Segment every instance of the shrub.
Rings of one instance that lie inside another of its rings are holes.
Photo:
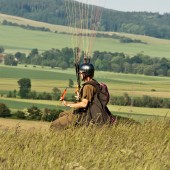
[[[9,108],[3,103],[0,103],[0,117],[10,117],[11,116],[11,112]]]
[[[15,113],[17,118],[21,119],[25,119],[26,117],[24,112],[22,111],[18,111]]]
[[[44,121],[49,121],[50,122],[54,120],[59,117],[59,114],[64,111],[59,109],[59,110],[45,108],[41,119]]]
[[[52,95],[50,93],[44,92],[42,93],[37,95],[37,99],[46,100],[52,100]]]
[[[38,107],[34,106],[32,106],[32,107],[27,109],[27,113],[28,113],[26,116],[27,119],[34,120],[41,120],[42,113],[40,109]]]

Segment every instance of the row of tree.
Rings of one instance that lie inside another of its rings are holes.
[[[126,93],[122,96],[111,96],[110,100],[110,104],[114,105],[129,106],[143,107],[154,108],[170,108],[170,99],[166,99],[155,97],[153,97],[145,95],[141,97],[131,97]]]
[[[0,103],[0,117],[7,118],[5,117],[10,117],[19,119],[34,120],[48,121],[50,122],[54,120],[59,117],[59,114],[64,111],[60,109],[50,109],[46,108],[43,110],[40,109],[36,106],[32,106],[29,108],[24,109],[22,110],[18,110],[14,113],[11,113],[11,111],[4,103]]]
[[[151,57],[140,53],[132,57],[128,56],[123,53],[119,53],[103,52],[95,51],[92,57],[91,56],[91,61],[94,65],[96,70],[109,71],[111,71],[121,73],[127,73],[140,74],[156,76],[170,76],[170,61],[166,58]],[[41,55],[38,50],[39,49],[33,49],[26,57],[26,54],[18,52],[13,55],[11,54],[7,54],[5,58],[5,64],[8,65],[16,65],[19,63],[24,64],[28,64],[46,66],[50,66],[51,68],[58,67],[65,69],[74,67],[74,50],[70,48],[67,47],[60,50],[58,49],[54,49],[48,50],[44,52]],[[83,52],[82,55],[81,59],[83,59]]]
[[[95,65],[95,68],[98,70],[110,71],[122,73],[142,74],[146,75],[159,76],[170,76],[170,60],[169,60],[165,58],[151,57],[147,55],[145,55],[141,53],[134,55],[136,56],[131,57],[126,55],[122,53],[111,53],[95,51],[93,56],[91,60]]]
[[[170,13],[161,14],[157,13],[145,12],[122,12],[109,9],[103,9],[103,14],[101,18],[99,29],[101,31],[127,32],[128,33],[138,34],[151,36],[159,38],[163,38],[170,39]],[[14,1],[8,0],[0,0],[0,12],[12,15],[14,15],[31,19],[44,22],[60,25],[68,25],[66,14],[67,12],[64,1],[62,0],[48,0],[48,2],[45,0],[12,0]],[[77,10],[75,16],[80,16],[79,12],[82,10]],[[76,2],[75,5],[76,8]]]
[[[20,98],[25,99],[31,99],[48,100],[59,100],[61,95],[61,90],[59,88],[55,87],[53,88],[51,93],[46,92],[40,93],[35,92],[37,91],[32,91],[31,88],[31,79],[27,78],[21,78],[21,79],[17,81],[19,86],[19,91],[16,90],[10,91],[9,92],[7,95],[7,97],[11,98],[15,98],[19,96]],[[68,87],[72,88],[74,85],[74,83],[72,79],[69,79],[68,82]],[[73,98],[72,96],[71,100]],[[69,97],[68,100],[70,100]]]
[[[133,106],[142,107],[161,108],[170,108],[170,100],[156,97],[151,97],[146,95],[142,97],[131,97],[126,93],[125,92],[124,96],[111,96],[110,100],[110,104],[114,105]],[[37,99],[52,100],[59,100],[61,95],[61,91],[57,88],[53,88],[53,90],[52,94],[44,92],[43,94],[39,94],[37,97],[37,93],[35,91],[31,91],[31,80],[26,78],[23,78],[18,81],[19,87],[19,91],[18,95],[22,98]],[[16,97],[16,90],[14,90],[13,95],[7,97]],[[69,84],[73,85],[73,82],[70,78],[69,83]],[[75,99],[73,95],[71,99],[72,101]]]
[[[38,27],[27,25],[29,24],[26,25],[14,23],[6,20],[3,20],[2,25],[15,26],[16,26],[20,27],[24,29],[35,30],[43,31],[48,32],[46,31],[50,32],[50,29],[45,27]]]

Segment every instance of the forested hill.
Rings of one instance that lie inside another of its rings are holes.
[[[101,19],[101,24],[99,30],[104,31],[124,32],[129,33],[145,35],[151,36],[159,38],[170,39],[170,13],[162,14],[157,13],[139,12],[124,12],[107,9],[103,9],[103,15]],[[18,16],[39,21],[60,25],[67,25],[66,10],[64,0],[9,0],[0,0],[0,13]]]

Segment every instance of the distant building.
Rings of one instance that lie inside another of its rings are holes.
[[[0,64],[4,64],[4,55],[0,54]]]

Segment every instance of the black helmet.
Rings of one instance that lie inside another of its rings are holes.
[[[93,77],[94,75],[94,66],[90,63],[83,63],[85,64],[81,64],[80,67],[79,71],[85,73],[85,76],[88,76]]]

